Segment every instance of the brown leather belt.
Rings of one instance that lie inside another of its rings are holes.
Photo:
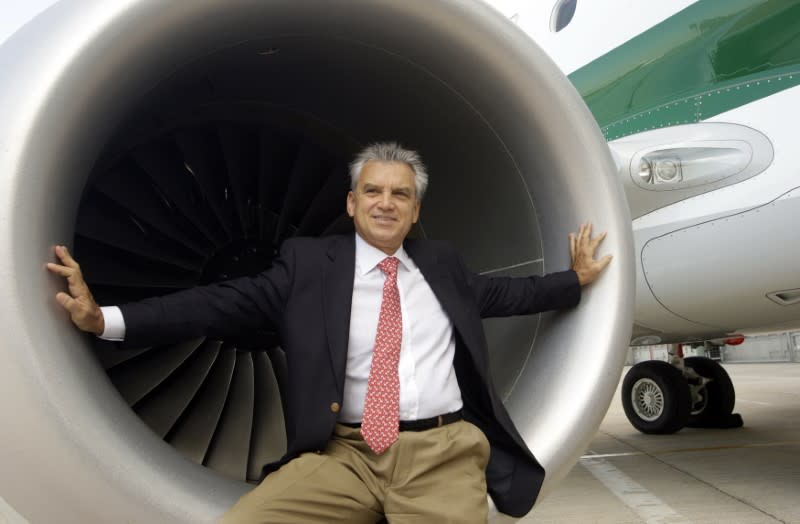
[[[423,431],[431,429],[456,422],[463,419],[461,410],[458,411],[436,416],[429,418],[410,421],[399,421],[399,431]],[[360,428],[362,423],[348,423],[340,422],[341,425],[353,428]]]

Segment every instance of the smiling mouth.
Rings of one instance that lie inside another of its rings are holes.
[[[373,216],[374,220],[380,223],[392,223],[397,221],[397,219],[393,217],[385,216]]]

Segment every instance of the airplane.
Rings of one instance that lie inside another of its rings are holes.
[[[651,361],[636,364],[626,374],[621,393],[626,415],[635,428],[645,433],[672,433],[684,427],[737,427],[743,422],[733,413],[735,389],[724,369],[712,358],[694,356],[683,358],[681,346],[705,346],[710,352],[724,344],[737,345],[749,334],[800,329],[800,280],[796,268],[800,247],[794,226],[800,218],[791,118],[800,102],[800,44],[793,29],[800,18],[798,2],[683,0],[641,3],[618,0],[595,2],[564,0],[556,2],[504,2],[500,7],[542,47],[574,84],[595,116],[614,155],[631,213],[636,255],[636,303],[631,347],[670,343],[670,363]],[[598,31],[599,20],[608,20],[609,27]]]
[[[642,69],[642,63],[619,61],[615,49],[644,50],[639,35],[670,50],[672,29],[657,29],[689,8],[713,11],[710,1],[632,7],[623,1],[492,2],[502,15],[481,2],[350,2],[338,12],[318,0],[271,6],[245,1],[160,4],[138,0],[81,3],[64,0],[34,4],[20,22],[33,19],[0,45],[4,124],[0,126],[1,222],[9,260],[0,264],[5,275],[2,327],[20,340],[0,346],[6,365],[0,374],[0,413],[15,413],[18,422],[0,436],[5,471],[48,470],[35,476],[39,491],[54,492],[52,508],[33,500],[28,475],[0,475],[0,495],[29,520],[208,522],[256,481],[258,466],[281,453],[285,357],[274,334],[265,331],[242,340],[202,340],[122,354],[78,335],[48,301],[59,285],[38,270],[53,244],[69,238],[98,299],[124,300],[248,273],[268,264],[281,240],[295,234],[323,234],[345,230],[338,195],[347,189],[340,175],[349,155],[366,139],[395,138],[421,150],[441,182],[432,182],[417,235],[451,239],[474,269],[486,274],[517,275],[555,270],[566,264],[565,235],[587,218],[610,234],[603,248],[616,256],[606,275],[570,314],[487,322],[487,331],[496,347],[491,369],[519,429],[547,472],[543,496],[569,471],[595,432],[615,390],[628,345],[709,340],[744,332],[754,318],[788,322],[798,316],[790,303],[779,314],[754,309],[733,276],[753,271],[726,259],[729,276],[711,263],[740,246],[722,226],[728,217],[786,210],[792,193],[773,193],[777,181],[788,179],[785,141],[773,106],[786,107],[787,89],[732,110],[675,125],[643,114],[689,96],[693,108],[699,92],[668,92],[652,109],[637,96],[665,83],[655,72],[633,81],[635,96],[615,107],[608,89]],[[777,279],[792,245],[775,254],[764,235],[749,241],[747,253],[771,269],[756,274]],[[664,412],[675,406],[661,368],[631,384],[645,398],[668,398]],[[715,382],[698,370],[690,393],[713,407]],[[745,10],[756,26],[775,17],[774,8],[751,11]],[[698,240],[695,230],[708,222],[726,234]],[[791,285],[781,282],[769,289],[779,300],[792,301]],[[596,31],[596,20],[614,20],[615,31]],[[708,51],[714,39],[679,48]],[[696,16],[689,33],[717,17]],[[713,279],[696,268],[714,267]],[[725,322],[703,316],[726,313]],[[758,185],[769,174],[769,190]]]

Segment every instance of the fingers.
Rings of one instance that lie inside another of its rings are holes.
[[[607,232],[603,232],[593,239],[591,239],[590,243],[590,247],[593,253],[594,253],[606,237],[607,236]]]
[[[576,256],[577,250],[577,239],[575,233],[570,233],[569,236],[569,247],[571,259],[574,260]]]
[[[72,257],[66,247],[60,245],[55,247],[55,253],[62,263],[62,265],[54,263],[47,263],[46,267],[50,271],[67,279],[70,291],[73,297],[83,296],[81,295],[91,296],[88,286],[85,281],[81,272],[79,264]]]
[[[66,246],[60,245],[55,247],[55,252],[58,257],[64,265],[70,268],[75,269],[79,269],[79,265],[77,263],[72,257],[69,252]]]
[[[65,246],[55,246],[55,253],[61,263],[47,263],[46,266],[49,271],[55,274],[66,278],[68,285],[68,292],[57,292],[56,300],[62,308],[68,312],[74,324],[83,331],[101,334],[104,328],[104,321],[101,310],[96,303],[84,279],[78,264],[72,257]]]
[[[92,310],[84,304],[72,297],[68,294],[60,291],[56,296],[57,301],[70,315],[76,325],[83,329],[85,323],[83,319],[87,318]]]
[[[76,272],[80,270],[78,263],[74,260],[65,246],[61,245],[57,245],[54,250],[56,255],[62,264],[51,263],[47,263],[48,270],[61,276],[69,278]]]
[[[607,237],[607,232],[603,232],[592,239],[593,225],[590,221],[580,226],[577,235],[576,243],[578,248],[586,246],[594,251],[602,242]]]
[[[585,223],[580,225],[578,232],[578,237],[577,239],[578,245],[582,245],[585,241],[585,237],[586,225]]]
[[[600,272],[604,270],[609,264],[612,260],[613,256],[609,254],[602,257],[597,263],[598,268],[598,272]]]
[[[53,263],[47,263],[46,265],[47,269],[56,274],[64,277],[68,277],[75,271],[65,266],[60,265]]]
[[[46,266],[49,271],[55,274],[66,278],[70,297],[76,299],[84,299],[93,302],[94,300],[87,284],[84,279],[78,263],[74,260],[65,246],[55,246],[55,253],[63,264],[51,263],[47,263]]]
[[[70,313],[76,313],[80,306],[77,301],[67,294],[68,293],[60,292],[56,294],[56,299],[59,304],[66,310]]]

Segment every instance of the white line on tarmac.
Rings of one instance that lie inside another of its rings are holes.
[[[641,451],[637,451],[633,452],[622,452],[618,453],[598,454],[592,454],[580,456],[581,460],[588,459],[594,459],[611,458],[631,456],[635,456],[644,455],[645,453]]]
[[[680,453],[712,452],[717,451],[722,451],[734,449],[740,449],[770,447],[775,447],[796,446],[800,445],[800,441],[795,440],[793,441],[784,441],[762,442],[738,444],[683,448],[671,448],[647,451],[638,451],[598,454],[589,451],[589,453],[580,457],[581,460],[592,459],[613,458],[634,456],[647,455],[654,457],[661,455],[666,455]]]
[[[648,524],[686,524],[690,522],[655,495],[604,459],[587,456],[581,458],[580,464],[602,483],[616,496]]]
[[[26,520],[20,515],[0,496],[0,524],[28,524],[27,520]]]
[[[768,406],[773,404],[765,402],[750,400],[740,398],[736,398],[736,402],[750,403],[754,404]]]

